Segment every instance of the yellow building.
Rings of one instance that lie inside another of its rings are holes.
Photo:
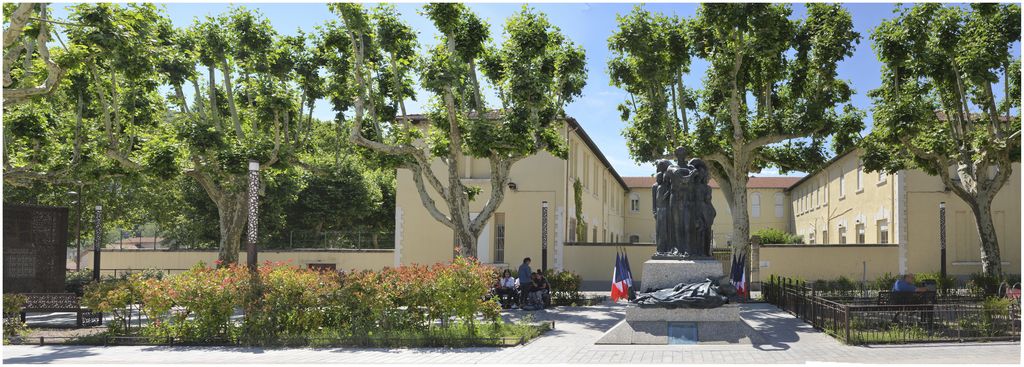
[[[946,188],[939,178],[917,170],[903,170],[891,175],[864,172],[859,148],[836,157],[822,169],[808,175],[788,189],[795,224],[794,233],[802,235],[808,244],[867,245],[895,245],[895,255],[874,265],[893,273],[918,272],[936,272],[940,270],[939,205],[944,202],[946,207],[947,270],[949,274],[964,275],[980,271],[980,241],[973,214],[962,200]],[[1004,270],[1020,269],[1020,188],[1020,164],[1015,162],[1011,178],[995,198],[992,209]],[[858,258],[850,258],[857,269],[865,265]]]
[[[748,208],[751,232],[770,227],[803,236],[805,245],[765,245],[760,248],[760,258],[752,266],[761,268],[759,273],[797,276],[806,279],[831,279],[841,275],[856,279],[872,279],[884,273],[939,271],[938,228],[938,202],[947,204],[948,273],[963,276],[980,270],[978,236],[966,205],[943,187],[941,181],[918,170],[906,170],[890,176],[863,172],[856,150],[838,156],[821,169],[805,177],[751,177],[748,186]],[[616,252],[627,251],[633,263],[634,277],[640,279],[640,265],[654,250],[654,226],[651,193],[654,177],[620,177],[578,122],[570,117],[561,133],[569,148],[568,161],[543,152],[521,161],[512,167],[509,192],[479,239],[477,259],[503,267],[516,267],[525,256],[533,258],[533,267],[571,270],[582,275],[587,285],[607,284]],[[451,230],[435,221],[423,207],[408,170],[398,170],[394,264],[427,263],[452,260],[454,238]],[[1020,166],[1015,164],[1015,173],[996,200],[993,209],[1006,269],[1020,267],[1020,228],[1012,224],[1020,221]],[[717,213],[712,235],[715,248],[727,248],[732,236],[732,218],[723,193],[712,180],[713,200]],[[489,170],[486,160],[467,158],[463,182],[482,188],[480,198],[487,198]],[[577,211],[573,184],[580,181],[582,231],[577,233]],[[484,200],[470,203],[478,211]],[[435,198],[442,211],[444,202]]]

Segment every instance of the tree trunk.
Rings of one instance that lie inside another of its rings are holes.
[[[747,210],[747,186],[748,178],[745,172],[737,177],[732,177],[730,210],[733,220],[733,230],[732,247],[733,251],[737,251],[746,247],[749,243],[750,231],[749,217]]]
[[[217,204],[218,209],[220,232],[220,251],[218,258],[224,266],[234,263],[238,263],[238,257],[240,250],[241,239],[247,218],[247,200],[245,192],[241,193],[226,193],[222,202]]]
[[[974,203],[969,203],[971,207],[976,220],[977,227],[981,241],[981,259],[983,272],[990,276],[1002,276],[1001,257],[997,237],[997,233],[992,219],[991,208],[991,199],[977,198]]]

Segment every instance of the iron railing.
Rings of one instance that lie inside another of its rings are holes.
[[[762,289],[764,300],[848,344],[874,344],[928,342],[988,340],[1020,340],[1020,301],[998,302],[989,302],[953,293],[945,295],[939,294],[932,303],[904,304],[877,304],[877,298],[872,302],[868,297],[854,297],[833,296],[827,291],[820,291],[808,286],[806,282],[781,277],[771,276]]]

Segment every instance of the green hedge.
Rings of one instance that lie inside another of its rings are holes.
[[[803,244],[804,241],[803,237],[772,228],[765,228],[755,232],[751,235],[760,237],[762,244]]]

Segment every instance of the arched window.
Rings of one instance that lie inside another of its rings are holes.
[[[755,193],[751,195],[752,211],[752,217],[756,218],[760,217],[761,204],[760,201],[760,195],[759,193]]]

